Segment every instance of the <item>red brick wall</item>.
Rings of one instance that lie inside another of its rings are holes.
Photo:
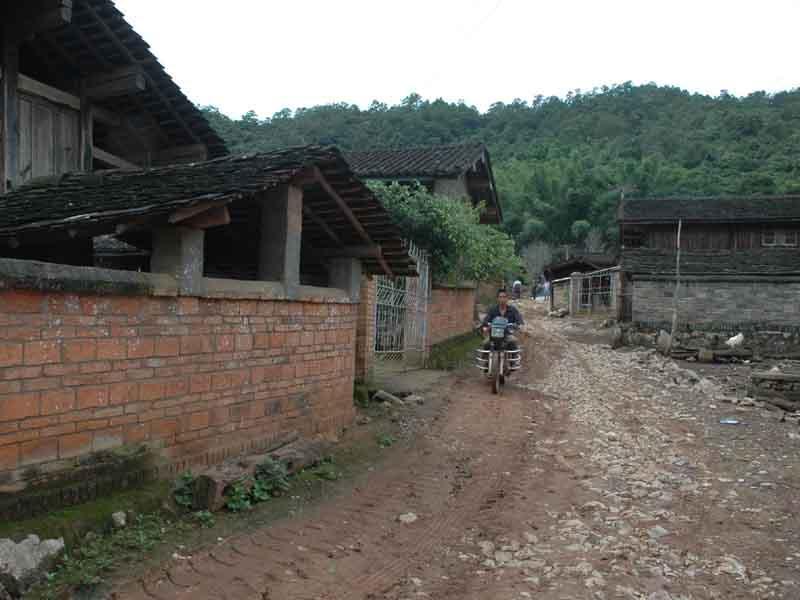
[[[472,288],[454,288],[434,287],[429,307],[428,336],[428,347],[457,336],[465,334],[472,330],[475,326],[474,315],[476,296],[476,290]]]
[[[364,276],[361,281],[360,294],[360,303],[357,310],[357,331],[356,342],[355,375],[356,379],[366,381],[371,377],[374,361],[375,312],[376,294],[376,279]]]
[[[173,465],[207,464],[248,449],[254,449],[284,432],[296,430],[305,435],[334,433],[351,422],[353,415],[352,396],[357,305],[343,303],[74,295],[26,291],[0,291],[0,483],[14,481],[30,466],[67,466],[72,459],[91,452],[131,444],[148,443]]]

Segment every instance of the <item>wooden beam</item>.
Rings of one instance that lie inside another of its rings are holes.
[[[22,92],[43,98],[53,103],[66,106],[79,112],[81,106],[79,97],[49,85],[45,84],[23,74],[19,74],[18,83],[18,90]]]
[[[304,205],[303,208],[303,213],[307,216],[328,235],[331,240],[339,246],[343,245],[342,241],[336,233],[331,229],[329,225],[316,214],[311,208]]]
[[[114,112],[98,105],[92,105],[92,111],[93,117],[96,122],[109,127],[116,128],[123,126],[124,122],[123,117],[122,117]]]
[[[118,36],[98,14],[90,2],[85,2],[84,6],[88,13],[92,16],[94,20],[114,42],[116,46],[131,64],[141,64],[138,60],[121,40]],[[146,82],[153,90],[165,106],[170,110],[177,121],[191,138],[197,143],[202,144],[203,141],[186,122],[169,100],[155,83],[150,75],[143,68],[143,72]]]
[[[19,171],[19,121],[18,80],[19,48],[9,28],[5,27],[2,41],[0,47],[0,63],[3,67],[3,77],[0,83],[0,117],[2,124],[1,140],[3,165],[2,181],[0,185],[0,191],[4,192],[10,190],[15,185]]]
[[[85,48],[95,59],[98,63],[108,70],[112,70],[114,66],[108,59],[96,49],[93,43],[82,30],[79,25],[71,29],[76,33]],[[146,109],[140,97],[136,95],[131,97],[132,102],[137,106],[140,112],[151,120],[157,133],[163,144],[167,145],[170,141],[161,127],[157,123],[148,109]],[[74,69],[80,71],[79,65],[74,61],[73,57],[66,53],[57,40],[53,40],[49,34],[46,34],[46,38],[51,43],[62,56],[65,61],[72,65]],[[141,137],[133,127],[129,127],[132,134],[141,142]],[[149,147],[145,150],[149,153]],[[146,157],[149,163],[149,156]],[[148,146],[146,143],[141,145]]]
[[[178,209],[172,212],[167,221],[172,224],[176,224],[220,206],[220,201],[215,202],[202,202],[195,205]],[[224,202],[229,201],[226,198]]]
[[[185,220],[181,221],[180,225],[197,229],[205,229],[213,227],[228,225],[231,221],[229,212],[227,206],[215,206],[199,214]]]
[[[318,256],[322,259],[339,258],[368,258],[377,259],[383,255],[380,246],[368,246],[349,246],[337,248],[313,248],[311,253]]]
[[[123,96],[134,95],[145,90],[148,85],[142,68],[138,64],[115,69],[110,72],[96,75],[89,77],[86,82],[86,95],[93,100],[101,100]]]
[[[93,115],[92,106],[85,91],[85,85],[82,81],[81,87],[80,110],[80,147],[81,151],[79,160],[81,170],[85,172],[90,172],[93,170],[94,144]]]
[[[24,5],[9,7],[13,14],[0,14],[0,18],[5,19],[18,35],[20,39],[32,36],[37,33],[54,29],[69,24],[72,19],[73,0],[26,0]]]
[[[56,0],[48,2],[53,6],[43,13],[33,24],[32,33],[50,30],[70,24],[72,20],[72,0]]]
[[[336,203],[365,243],[370,246],[376,246],[371,238],[350,208],[326,179],[321,171],[318,167],[314,167],[319,183],[325,191]],[[394,276],[388,264],[381,255],[375,258],[379,263],[387,276]]]
[[[120,157],[119,157],[94,146],[92,150],[93,158],[110,166],[123,169],[140,169],[141,167]]]

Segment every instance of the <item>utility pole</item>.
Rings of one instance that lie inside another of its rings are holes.
[[[677,241],[676,245],[677,249],[676,256],[676,274],[675,287],[673,299],[673,308],[671,334],[670,336],[669,349],[671,351],[675,344],[675,336],[677,332],[678,314],[678,307],[680,283],[680,267],[682,219],[679,219],[677,231]]]

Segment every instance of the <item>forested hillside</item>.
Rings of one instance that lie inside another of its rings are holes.
[[[375,102],[366,110],[345,103],[283,112],[263,120],[250,113],[239,120],[230,119],[210,106],[204,111],[234,152],[264,150],[282,146],[313,143],[334,144],[346,150],[386,146],[416,145],[481,140],[489,144],[508,229],[521,248],[533,243],[598,245],[615,243],[614,210],[621,190],[637,196],[682,195],[800,193],[800,90],[767,95],[760,92],[741,99],[723,93],[717,98],[690,93],[674,87],[625,84],[588,93],[571,94],[566,99],[538,97],[531,102],[496,103],[485,114],[468,105],[425,100],[414,94],[395,107]]]

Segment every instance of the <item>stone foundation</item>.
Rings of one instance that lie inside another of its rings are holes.
[[[741,330],[800,331],[800,281],[761,278],[748,280],[715,278],[701,279],[696,277],[682,283],[679,293],[679,321],[683,324],[690,324],[693,329],[736,333]],[[636,279],[631,283],[632,296],[632,322],[655,329],[671,323],[675,284],[673,279]]]

